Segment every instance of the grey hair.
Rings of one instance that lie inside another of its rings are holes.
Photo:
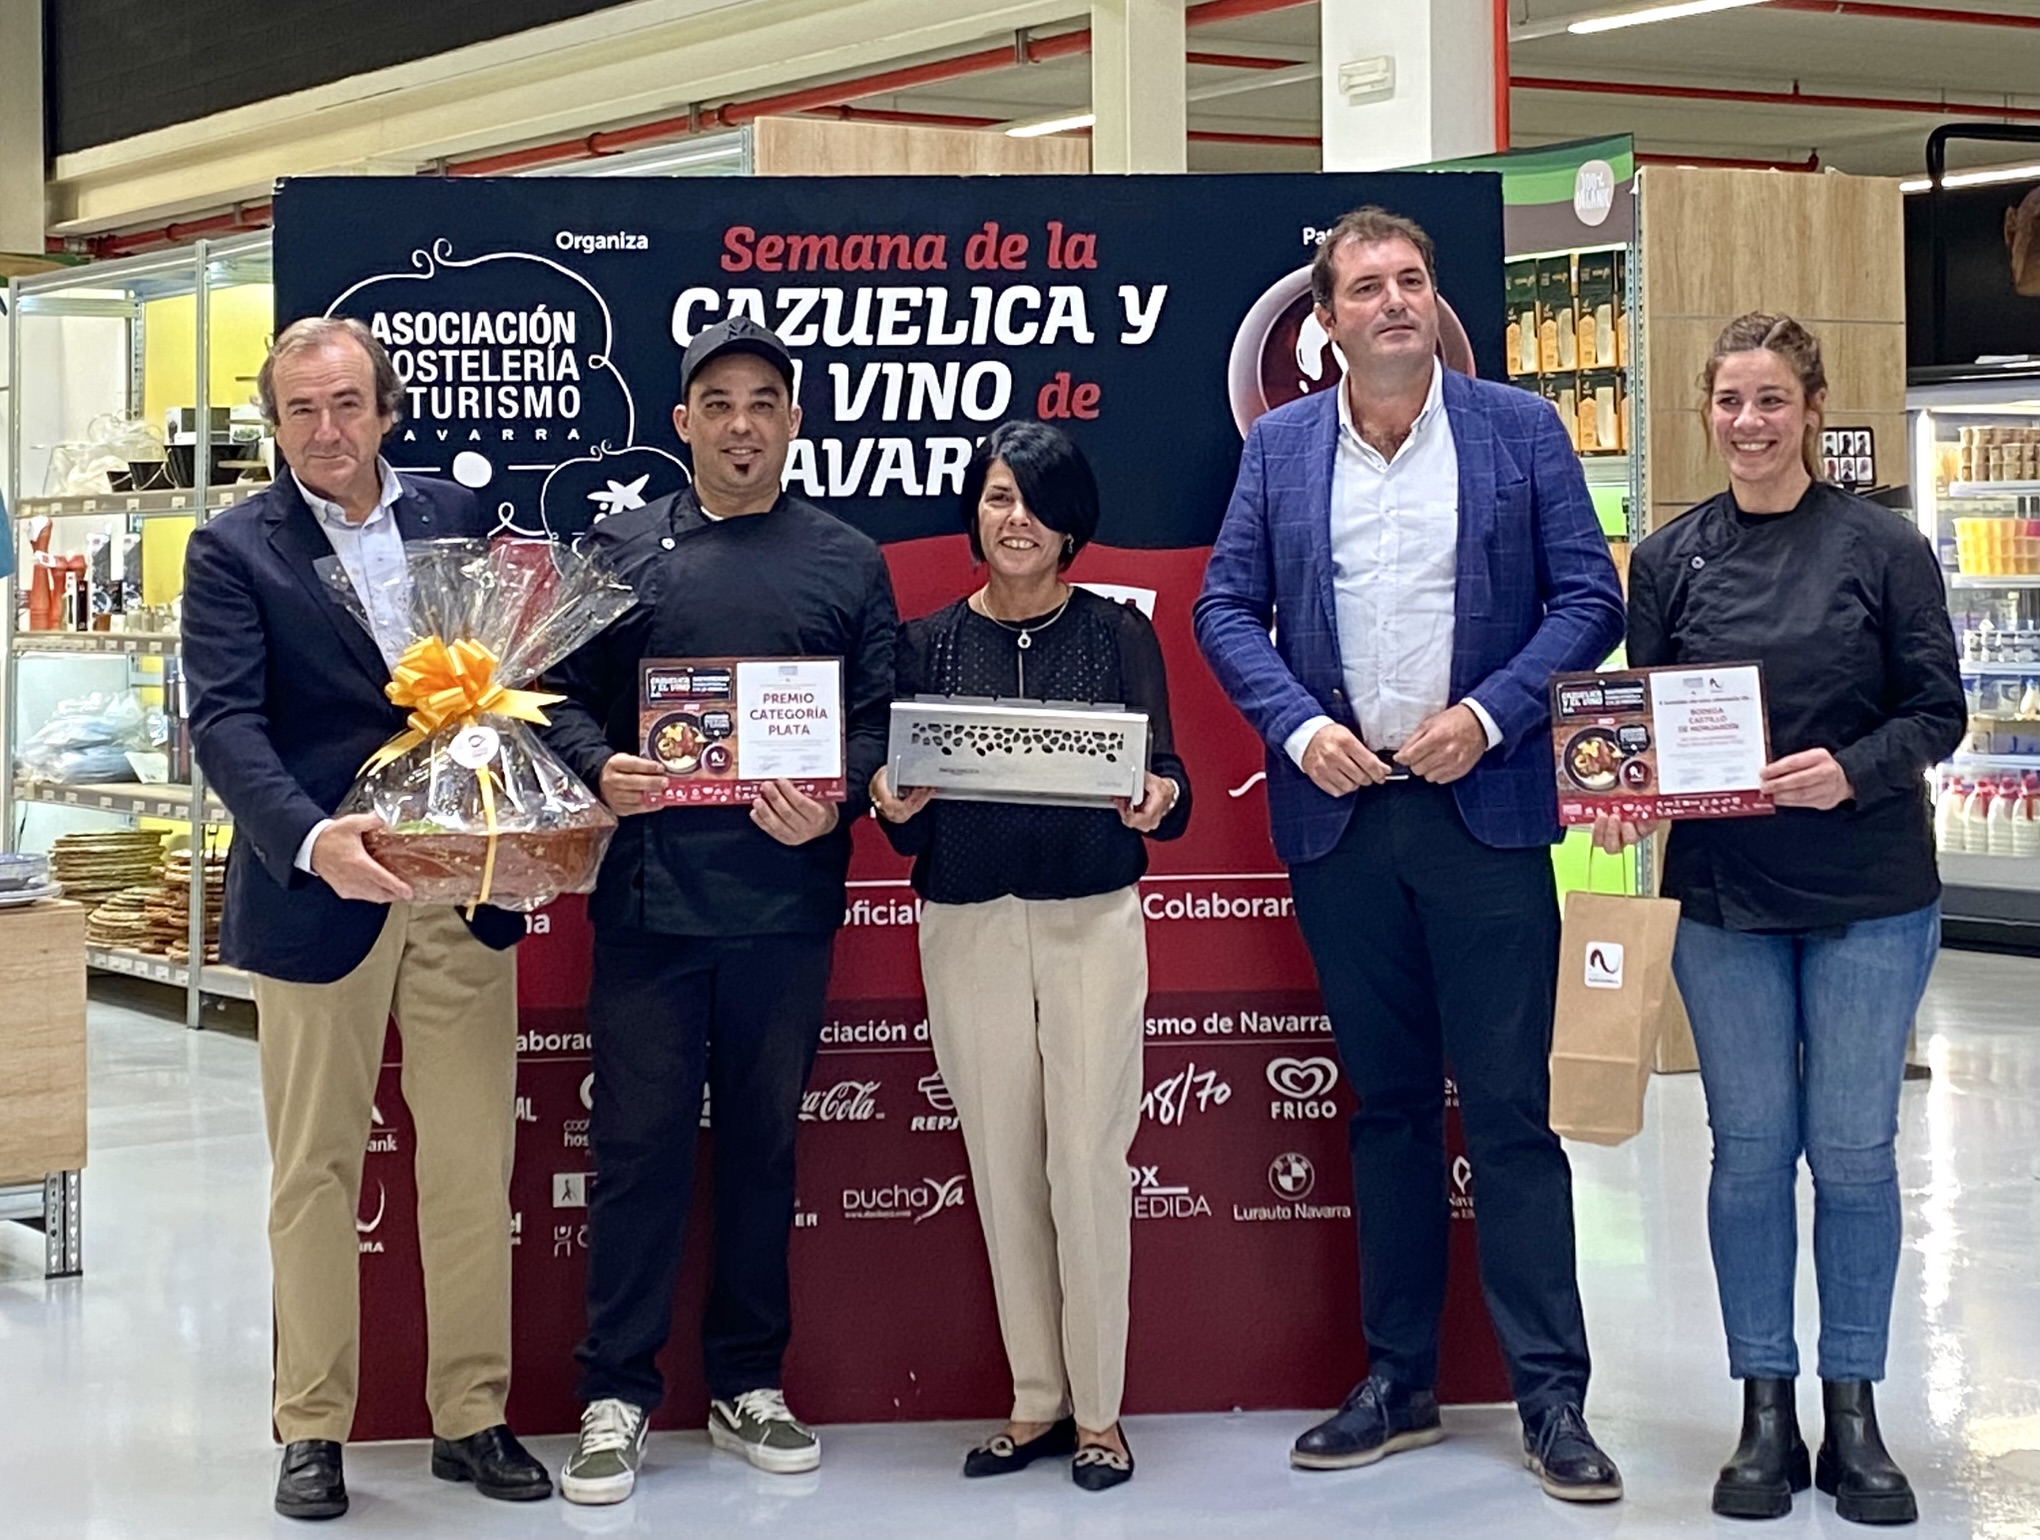
[[[256,377],[257,396],[263,419],[273,426],[279,421],[274,391],[274,369],[279,360],[345,340],[360,346],[372,365],[376,403],[379,414],[400,419],[406,393],[387,350],[362,321],[349,317],[309,317],[292,322],[277,335]]]

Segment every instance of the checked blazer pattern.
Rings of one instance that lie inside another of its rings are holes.
[[[1574,450],[1552,406],[1528,392],[1447,372],[1443,376],[1444,402],[1458,454],[1459,506],[1451,692],[1454,703],[1472,697],[1494,718],[1503,738],[1453,790],[1473,836],[1496,848],[1526,848],[1559,840],[1549,727],[1548,686],[1552,673],[1599,666],[1621,640],[1625,615],[1619,582]],[[1338,844],[1358,793],[1336,798],[1319,790],[1281,751],[1290,732],[1320,713],[1353,728],[1356,720],[1344,696],[1334,597],[1329,505],[1339,426],[1337,396],[1327,390],[1268,412],[1249,431],[1234,489],[1193,614],[1198,642],[1219,681],[1266,746],[1271,827],[1277,853],[1290,865],[1317,859]]]

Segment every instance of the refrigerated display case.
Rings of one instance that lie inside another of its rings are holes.
[[[1908,389],[1914,510],[1945,571],[1969,714],[1968,732],[1955,756],[1932,773],[1948,940],[2040,954],[2040,360],[2019,362],[1913,371]]]

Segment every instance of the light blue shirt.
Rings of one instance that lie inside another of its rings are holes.
[[[299,491],[331,545],[371,621],[371,632],[385,660],[394,666],[409,641],[409,585],[403,538],[393,510],[403,491],[398,475],[379,457],[382,486],[377,504],[360,524],[349,522],[342,506],[315,493],[290,473]],[[323,818],[312,828],[299,848],[293,864],[310,874],[313,845],[332,820]]]

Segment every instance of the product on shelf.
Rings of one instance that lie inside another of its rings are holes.
[[[1578,259],[1578,356],[1580,369],[1614,369],[1620,362],[1616,322],[1619,307],[1617,303],[1617,253],[1610,252],[1582,253]]]
[[[1572,282],[1572,259],[1569,255],[1539,259],[1536,265],[1537,315],[1540,372],[1546,374],[1575,371],[1580,367],[1578,359],[1576,305]]]
[[[1537,271],[1535,261],[1523,260],[1508,263],[1505,269],[1505,300],[1508,317],[1506,340],[1509,373],[1513,376],[1535,376],[1539,371],[1537,301]]]
[[[87,939],[91,944],[136,949],[147,932],[146,903],[156,890],[153,885],[137,885],[120,889],[93,908],[87,920]]]
[[[191,854],[188,850],[173,852],[166,858],[159,883],[149,891],[143,908],[147,927],[139,943],[141,950],[164,955],[174,962],[189,962],[189,919]],[[224,857],[207,857],[204,875],[204,962],[219,962],[219,930],[224,891]]]
[[[2040,482],[2040,427],[2012,426],[1960,427],[1957,478],[1965,483]]]
[[[2021,576],[2040,575],[2040,519],[2008,517],[1959,517],[1953,520],[1956,535],[1958,568],[1966,576]]]

